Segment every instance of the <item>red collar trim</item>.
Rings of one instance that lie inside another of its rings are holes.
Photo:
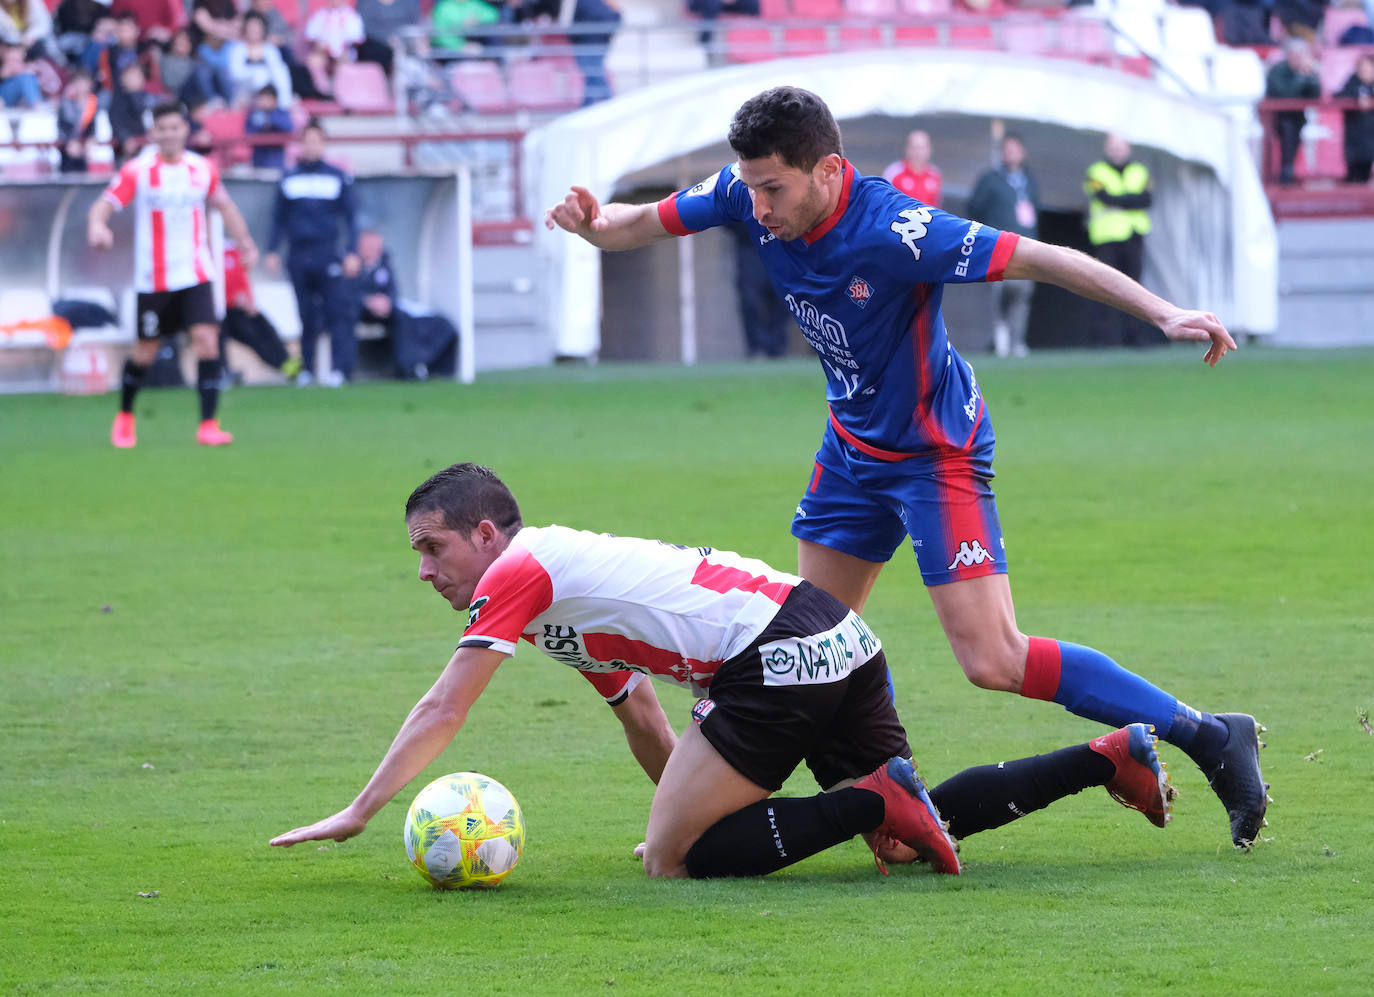
[[[839,221],[846,211],[855,174],[852,166],[846,159],[842,159],[843,170],[841,194],[834,212],[816,227],[801,236],[802,241],[808,245],[813,244],[831,231]]]

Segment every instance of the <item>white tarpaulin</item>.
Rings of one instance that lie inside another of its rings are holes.
[[[724,141],[733,111],[748,98],[774,85],[800,85],[820,94],[840,121],[872,115],[960,114],[1036,121],[1086,132],[1116,131],[1137,146],[1159,150],[1184,164],[1156,193],[1157,230],[1166,233],[1150,251],[1163,293],[1217,312],[1231,329],[1259,334],[1271,332],[1277,324],[1277,244],[1274,224],[1246,138],[1248,119],[1160,89],[1147,80],[1075,62],[974,51],[902,49],[780,60],[677,78],[559,118],[526,136],[526,201],[536,211],[540,285],[556,353],[568,356],[594,356],[600,341],[600,253],[581,239],[542,228],[542,212],[578,183],[605,201],[623,176]]]

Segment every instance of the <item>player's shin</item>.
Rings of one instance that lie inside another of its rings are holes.
[[[210,359],[200,359],[197,368],[197,386],[200,398],[201,421],[204,422],[215,418],[219,398],[221,375],[221,360],[217,357]]]
[[[1030,637],[1022,689],[1022,696],[1056,702],[1073,714],[1118,728],[1137,722],[1152,724],[1159,738],[1180,748],[1196,760],[1216,754],[1226,742],[1228,731],[1212,714],[1198,712],[1095,649],[1055,639]]]
[[[686,868],[691,878],[741,877],[766,875],[877,827],[884,821],[883,799],[873,793],[850,788],[805,798],[770,798],[754,803],[721,819],[705,831],[686,853]]]
[[[135,363],[133,359],[129,358],[125,362],[122,373],[121,382],[121,397],[120,412],[132,413],[135,397],[143,385],[149,370],[148,366]]]

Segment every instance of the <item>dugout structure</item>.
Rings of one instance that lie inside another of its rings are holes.
[[[1147,242],[1146,286],[1181,304],[1215,311],[1235,333],[1267,335],[1277,328],[1277,244],[1275,227],[1250,146],[1255,111],[1247,99],[1226,107],[1166,91],[1152,81],[1081,63],[992,52],[884,50],[747,65],[674,79],[562,117],[527,135],[524,158],[526,203],[545,207],[561,199],[572,183],[583,184],[604,201],[619,192],[662,192],[697,182],[733,158],[724,142],[731,116],[744,99],[775,85],[802,85],[822,95],[839,119],[848,155],[862,173],[876,173],[899,156],[906,128],[915,120],[932,132],[946,187],[946,207],[957,212],[976,175],[991,164],[993,121],[1025,136],[1030,166],[1039,178],[1046,210],[1084,211],[1083,171],[1100,156],[1105,132],[1121,132],[1151,167],[1155,182],[1154,231]],[[602,255],[582,240],[536,226],[537,287],[545,302],[546,334],[560,356],[595,357],[603,344]],[[698,328],[710,317],[716,286],[697,286],[700,266],[691,246],[701,236],[677,241],[677,287],[667,294],[656,293],[655,323],[675,325],[684,363],[696,360]],[[959,137],[972,126],[977,140]]]

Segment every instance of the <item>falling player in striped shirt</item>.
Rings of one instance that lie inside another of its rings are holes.
[[[1171,791],[1146,726],[1138,723],[1084,744],[1038,756],[967,770],[928,791],[910,761],[911,752],[888,690],[883,645],[859,616],[832,596],[797,577],[731,552],[553,527],[525,528],[514,495],[487,467],[460,463],[436,474],[413,492],[406,506],[411,545],[420,555],[420,575],[455,609],[468,611],[468,626],[449,665],[407,719],[372,779],[350,806],[328,818],[275,837],[273,845],[355,836],[381,807],[438,757],[463,725],[473,703],[521,639],[584,675],[618,712],[634,755],[657,785],[641,855],[649,875],[700,878],[767,874],[861,833],[880,864],[926,859],[936,871],[957,874],[961,869],[952,840],[1002,825],[1095,784],[1162,827],[1169,819]],[[677,740],[645,676],[687,689],[698,698],[682,737]],[[826,792],[807,798],[772,796],[803,759]]]
[[[219,210],[228,231],[237,243],[245,270],[255,263],[258,251],[243,217],[221,183],[213,162],[185,148],[189,129],[184,109],[175,101],[155,107],[150,138],[154,144],[121,168],[88,213],[88,244],[103,250],[114,246],[109,221],[113,212],[134,205],[135,214],[135,286],[137,293],[136,341],[123,369],[120,410],[111,429],[111,442],[117,448],[130,448],[137,444],[133,402],[158,352],[160,338],[188,330],[198,358],[197,379],[201,410],[197,442],[214,447],[232,442],[233,436],[221,429],[216,417],[221,369],[219,334],[212,284],[215,265],[209,245],[206,205]]]

